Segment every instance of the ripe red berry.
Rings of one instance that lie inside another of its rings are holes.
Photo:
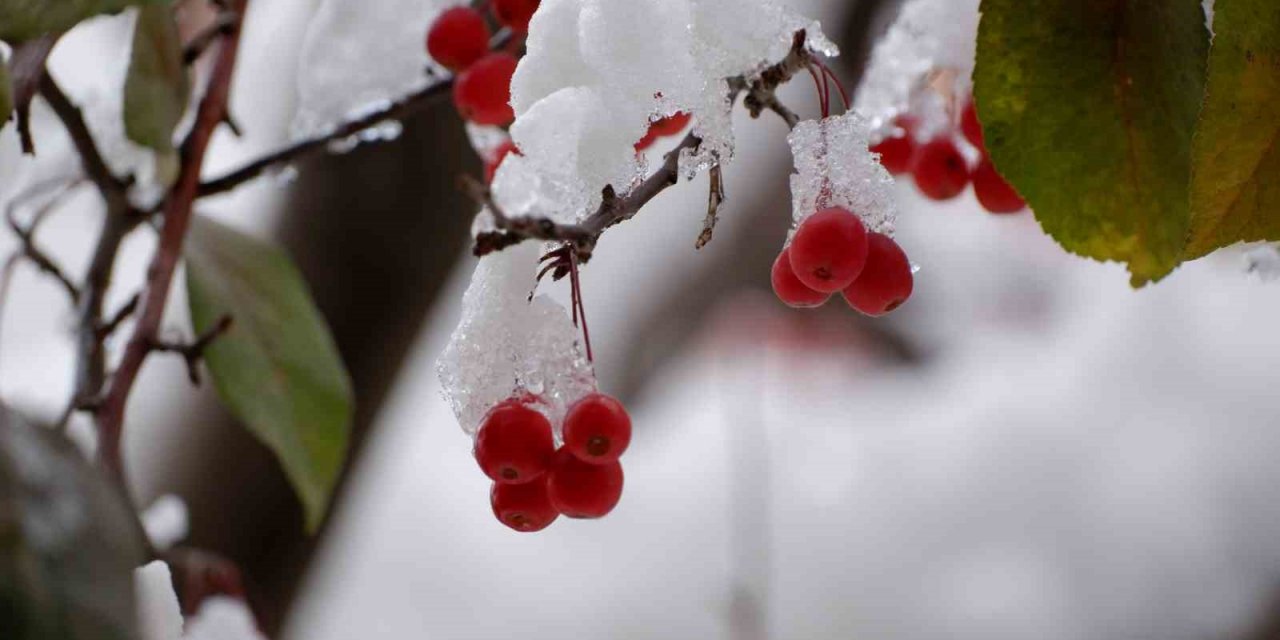
[[[967,103],[962,112],[961,117],[961,128],[964,135],[976,148],[985,153],[984,138],[982,127],[976,112],[976,102],[971,98]]]
[[[474,450],[475,456],[483,472],[497,483],[518,484],[529,482],[540,476],[549,469],[554,459],[555,447],[550,422],[540,413],[516,401],[506,401],[498,405],[489,412],[477,434]]]
[[[427,35],[426,44],[428,55],[438,63],[456,72],[465,69],[485,55],[489,48],[490,31],[482,15],[474,9],[459,6],[451,8],[441,13],[430,26]]]
[[[614,462],[626,451],[631,438],[631,422],[628,414],[620,402],[606,394],[592,393],[581,399],[571,407],[565,418],[563,426],[564,447],[580,460],[595,464]]]
[[[619,503],[624,483],[623,470],[619,462],[592,464],[580,460],[563,447],[556,455],[554,464],[547,481],[548,493],[552,504],[561,514],[573,518],[598,518],[608,514]]]
[[[497,170],[508,155],[513,152],[519,155],[521,154],[513,141],[508,140],[497,147],[492,153],[491,157],[485,161],[484,169],[486,183],[491,183]]]
[[[872,152],[880,154],[880,163],[893,175],[899,175],[910,171],[911,165],[916,149],[916,145],[913,132],[915,123],[913,118],[904,115],[895,118],[894,124],[898,131],[894,131],[888,136],[870,148]]]
[[[493,7],[496,18],[500,23],[509,27],[517,34],[523,34],[527,33],[530,20],[538,8],[540,0],[493,0]]]
[[[848,210],[836,207],[817,212],[803,222],[795,234],[789,247],[789,259],[795,275],[806,286],[818,292],[832,293],[842,289],[854,281],[863,268],[867,251],[866,229],[860,220]]]
[[[649,128],[641,139],[634,144],[634,148],[638,152],[644,151],[653,145],[659,137],[654,133],[652,128]]]
[[[549,498],[546,479],[542,478],[535,481],[518,485],[494,483],[491,490],[491,507],[496,518],[505,525],[519,532],[533,532],[542,530],[551,524],[559,515]]]
[[[926,196],[935,200],[946,200],[961,194],[969,181],[969,170],[965,159],[952,141],[946,138],[938,138],[919,148],[912,169],[917,187]]]
[[[514,120],[514,113],[510,104],[510,82],[518,63],[516,58],[506,53],[490,53],[474,63],[458,76],[454,88],[454,100],[459,113],[466,119],[479,125],[505,126]]]
[[[674,136],[682,132],[689,124],[692,118],[692,114],[685,112],[677,112],[671,115],[663,117],[650,124],[650,132],[659,137]]]
[[[816,291],[807,286],[797,278],[790,262],[790,247],[783,249],[773,264],[771,275],[771,281],[774,292],[783,303],[794,308],[812,308],[820,306],[826,302],[830,294]]]
[[[973,174],[973,184],[975,195],[982,206],[989,212],[999,214],[1015,213],[1025,208],[1025,203],[1015,190],[997,171],[989,159],[984,158]]]
[[[868,240],[868,253],[865,267],[857,279],[842,292],[849,306],[869,316],[881,316],[893,311],[909,298],[913,289],[913,277],[911,265],[905,253],[895,241],[886,235],[872,232]]]

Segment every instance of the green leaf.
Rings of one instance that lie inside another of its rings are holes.
[[[221,399],[244,422],[253,434],[274,452],[301,499],[312,531],[321,522],[346,455],[353,408],[350,381],[328,329],[310,297],[300,273],[281,249],[207,219],[196,217],[193,224],[186,253],[187,284],[192,321],[198,334],[207,331],[228,314],[234,319],[229,331],[210,345],[205,359]]]
[[[1280,240],[1280,4],[1275,0],[1218,0],[1215,6],[1215,33],[1209,57],[1206,99],[1192,147],[1191,220],[1187,246],[1188,258],[1198,257],[1238,241]]]
[[[139,9],[133,38],[130,63],[124,89],[124,121],[126,133],[131,140],[164,154],[173,155],[173,134],[186,109],[190,93],[187,71],[183,62],[183,48],[177,25],[171,9],[161,4]]]
[[[1044,229],[1068,250],[1094,259],[1126,261],[1135,286],[1164,277],[1180,263],[1190,219],[1189,190],[1192,137],[1204,93],[1208,38],[1200,0],[983,0],[974,89],[989,154],[999,170],[1028,201]]]
[[[0,130],[2,130],[9,120],[14,108],[12,85],[6,61],[0,60]]]
[[[172,0],[0,0],[0,40],[15,43],[34,38],[47,33],[65,31],[84,19],[100,14],[118,12],[130,6],[150,4],[168,4]]]
[[[113,489],[114,485],[89,465],[69,442],[53,430],[30,426],[6,408],[0,407],[0,637],[9,640],[133,640],[136,636],[136,609],[134,601],[133,572],[144,560],[142,533],[125,500]]]

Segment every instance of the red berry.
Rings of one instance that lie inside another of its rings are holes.
[[[818,292],[831,293],[842,289],[854,281],[863,268],[867,250],[866,229],[860,220],[848,210],[836,207],[817,212],[803,222],[795,234],[789,247],[790,263],[797,278],[806,286]]]
[[[547,481],[548,493],[552,504],[561,514],[573,518],[598,518],[608,514],[619,503],[624,483],[623,470],[619,462],[592,464],[580,460],[563,447],[556,455],[555,462]]]
[[[778,298],[785,304],[794,308],[812,308],[820,306],[826,302],[830,294],[816,291],[807,286],[797,278],[790,262],[790,248],[784,248],[775,261],[772,268],[771,279],[773,289]]]
[[[518,485],[494,483],[491,490],[491,505],[495,517],[506,526],[519,532],[533,532],[542,530],[551,524],[559,515],[549,498],[546,478]]]
[[[505,53],[490,53],[476,62],[458,76],[454,88],[454,100],[459,113],[466,119],[476,124],[484,125],[503,126],[514,120],[514,113],[510,105],[510,82],[518,63],[517,58]]]
[[[498,21],[512,29],[515,33],[522,34],[527,33],[530,20],[538,8],[540,0],[493,0],[494,13]]]
[[[490,31],[482,15],[474,9],[458,6],[442,12],[431,25],[427,34],[426,45],[428,53],[436,62],[454,71],[460,71],[468,67],[486,54],[489,48]]]
[[[497,170],[508,155],[513,152],[519,155],[521,154],[513,141],[508,140],[497,147],[492,153],[490,159],[485,162],[484,170],[486,183],[491,183]]]
[[[976,102],[971,98],[967,103],[962,112],[961,119],[961,128],[964,135],[977,149],[985,152],[983,130],[976,112]]]
[[[652,127],[646,131],[644,136],[638,141],[634,145],[635,150],[638,152],[644,151],[650,147],[657,141],[658,137],[653,131]]]
[[[1025,208],[1025,202],[1011,185],[998,173],[989,159],[984,158],[973,174],[973,184],[975,195],[982,206],[989,212],[999,214],[1015,213]]]
[[[895,241],[886,235],[874,232],[868,238],[868,253],[865,267],[857,280],[843,291],[843,295],[850,306],[868,316],[881,316],[893,311],[909,298],[913,289],[913,277],[911,265],[905,253]]]
[[[496,482],[510,484],[520,484],[532,481],[548,470],[554,460],[555,448],[550,422],[540,413],[516,401],[506,401],[493,408],[486,417],[477,435],[474,450],[475,457],[484,473]]]
[[[659,137],[674,136],[682,132],[688,125],[692,118],[692,114],[685,112],[677,112],[671,115],[663,117],[650,124],[650,132]]]
[[[903,115],[894,119],[893,124],[899,131],[894,131],[880,142],[870,148],[872,152],[880,154],[880,163],[893,175],[899,175],[910,171],[912,161],[916,148],[913,130],[915,126],[915,119],[909,116]]]
[[[580,460],[595,464],[602,464],[616,461],[627,450],[631,437],[631,422],[628,414],[620,402],[606,394],[594,393],[581,399],[571,407],[565,418],[563,426],[564,447]]]
[[[946,200],[961,194],[969,181],[969,170],[965,159],[952,141],[946,138],[938,138],[919,148],[912,169],[917,187],[926,196],[935,200]]]

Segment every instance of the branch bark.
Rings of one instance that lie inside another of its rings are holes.
[[[121,441],[125,408],[131,390],[143,363],[154,349],[172,281],[190,223],[194,202],[197,197],[203,160],[214,132],[225,119],[247,0],[232,0],[230,10],[234,12],[235,20],[226,33],[215,61],[206,92],[198,108],[194,124],[181,149],[181,166],[178,179],[163,204],[163,224],[158,245],[149,268],[145,292],[139,316],[120,363],[113,375],[105,396],[94,410],[99,436],[99,458],[105,468],[123,480]]]

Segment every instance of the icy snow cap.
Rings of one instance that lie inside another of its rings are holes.
[[[864,76],[856,95],[856,108],[870,118],[872,126],[878,129],[884,127],[899,113],[910,110],[918,111],[923,88],[932,81],[931,75],[940,72],[944,90],[961,97],[971,92],[971,77],[975,62],[977,33],[979,18],[979,0],[908,0],[901,9],[897,18],[874,48]],[[936,113],[931,104],[926,104],[924,109]],[[925,126],[931,125],[931,118],[926,117]]]
[[[856,214],[870,230],[892,235],[897,215],[896,202],[892,189],[893,179],[879,161],[878,155],[868,151],[871,128],[868,120],[854,112],[817,121],[802,121],[788,137],[795,160],[796,173],[791,176],[794,221],[797,226],[806,218],[819,210],[831,207],[842,207]]]
[[[593,371],[578,343],[577,332],[564,308],[543,294],[529,299],[534,287],[540,247],[536,243],[524,243],[482,258],[463,300],[462,318],[437,364],[444,394],[465,432],[474,436],[486,413],[498,403],[514,396],[530,396],[539,400],[530,405],[548,416],[559,438],[560,424],[569,405],[596,389]]]
[[[699,152],[681,159],[686,175],[731,159],[734,145],[725,78],[753,74],[786,56],[796,31],[807,28],[811,48],[831,56],[839,51],[822,36],[820,26],[766,0],[543,0],[531,23],[526,53],[512,81],[512,104],[517,116],[511,135],[524,158],[503,163],[493,184],[494,197],[510,216],[539,215],[576,222],[599,206],[601,190],[608,184],[624,196],[644,175],[643,157],[632,149],[652,120],[681,111],[694,115],[694,133],[703,140]]]

